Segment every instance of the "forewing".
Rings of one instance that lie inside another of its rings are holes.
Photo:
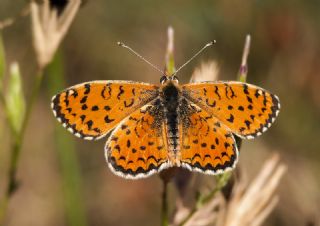
[[[125,81],[93,81],[70,87],[52,98],[52,108],[55,116],[69,131],[79,137],[86,139],[98,139],[104,136],[122,120],[131,113],[145,104],[156,98],[158,94],[158,87],[154,85],[142,83],[137,83]]]
[[[197,83],[182,85],[183,95],[190,100],[195,103],[203,109],[215,116],[218,120],[228,127],[232,132],[243,138],[253,138],[260,135],[268,129],[274,121],[278,114],[280,109],[280,103],[278,97],[259,87],[245,83],[235,82],[206,82],[202,83]]]
[[[163,124],[163,111],[161,107],[155,103],[159,102],[157,100],[152,103],[148,104],[137,110],[125,119],[117,126],[108,139],[105,148],[105,155],[110,169],[117,175],[130,179],[134,179],[146,177],[170,166],[168,159],[168,154],[165,139],[164,141]]]
[[[189,101],[184,115],[181,119],[182,134],[180,138],[181,156],[181,162],[182,166],[192,171],[194,170],[200,172],[208,174],[219,174],[234,168],[238,158],[238,150],[233,135],[226,126],[219,122],[219,120],[212,115],[203,110]]]

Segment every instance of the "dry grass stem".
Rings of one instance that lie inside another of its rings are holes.
[[[215,81],[218,79],[219,69],[217,62],[212,60],[201,64],[201,66],[196,68],[191,77],[190,82],[196,82],[211,81]]]
[[[227,226],[257,226],[261,224],[274,208],[278,200],[277,196],[275,196],[275,191],[278,186],[281,179],[286,170],[286,166],[282,163],[279,162],[279,156],[275,153],[270,159],[266,161],[260,172],[253,181],[248,187],[241,181],[235,186],[232,197],[230,201],[227,205],[227,210],[225,215],[224,220],[222,225]]]
[[[241,66],[247,65],[247,61],[250,50],[251,41],[251,37],[252,36],[248,35],[247,34],[244,47]]]
[[[201,208],[192,215],[187,222],[182,225],[185,226],[204,226],[212,224],[212,222],[216,221],[218,216],[218,212],[215,210],[218,210],[219,207],[223,201],[223,198],[220,194],[202,206],[201,207]]]
[[[183,205],[182,203],[178,203],[176,212],[171,225],[190,226],[206,226],[210,225],[225,226],[260,226],[270,214],[278,202],[278,196],[274,194],[276,189],[279,185],[279,182],[286,170],[286,166],[282,163],[280,161],[278,154],[274,154],[271,158],[266,161],[256,178],[249,184],[244,174],[234,185],[231,197],[227,200],[223,197],[221,192],[217,193],[207,202],[198,202],[195,204],[197,207],[188,220],[184,222],[185,217],[189,215],[191,210]]]
[[[246,82],[248,70],[248,66],[247,61],[250,50],[251,40],[251,36],[249,35],[247,35],[245,41],[245,43],[243,51],[242,59],[238,75],[238,80],[242,82]]]
[[[175,211],[173,217],[171,226],[172,225],[178,225],[180,221],[181,222],[189,215],[191,210],[183,203],[183,197],[178,196],[176,200]]]
[[[168,41],[167,44],[167,48],[165,57],[166,67],[165,73],[166,73],[169,75],[173,74],[175,72],[176,68],[175,69],[174,52],[174,29],[170,26],[169,25],[167,32]]]
[[[33,39],[33,43],[36,53],[37,57],[37,61],[40,68],[44,68],[52,59],[58,47],[70,26],[76,14],[79,9],[81,2],[80,0],[71,0],[67,5],[59,17],[58,12],[55,8],[50,8],[50,4],[48,0],[44,0],[42,6],[35,2],[31,2],[31,15],[32,21]]]

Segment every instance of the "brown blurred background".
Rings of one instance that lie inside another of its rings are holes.
[[[253,177],[266,158],[273,152],[279,152],[283,161],[288,165],[287,173],[281,182],[279,190],[280,202],[264,225],[315,225],[319,218],[320,200],[320,164],[320,25],[320,1],[276,0],[234,1],[145,1],[116,1],[88,0],[83,4],[59,50],[54,65],[47,69],[44,83],[27,130],[18,170],[18,176],[20,187],[10,202],[6,225],[12,226],[21,225],[40,226],[69,225],[71,202],[79,209],[73,214],[79,214],[79,225],[160,225],[160,204],[161,182],[157,176],[135,181],[128,181],[113,175],[107,167],[104,156],[104,139],[96,142],[80,140],[61,128],[54,118],[50,108],[51,95],[69,86],[86,81],[111,79],[143,81],[153,83],[159,83],[159,74],[130,53],[116,45],[117,40],[123,41],[159,66],[163,66],[167,39],[166,30],[171,24],[175,30],[175,52],[176,64],[180,65],[208,41],[216,39],[217,43],[182,70],[178,76],[182,82],[187,82],[195,68],[203,62],[216,59],[220,67],[219,80],[236,80],[246,33],[252,35],[252,45],[248,61],[249,65],[248,82],[265,88],[280,96],[282,110],[276,122],[268,132],[257,139],[243,142],[239,164]],[[30,19],[28,16],[17,20],[15,24],[3,30],[2,34],[6,52],[7,62],[19,61],[26,95],[30,95],[30,88],[36,69],[31,37]],[[5,123],[1,115],[0,128],[0,195],[4,192],[9,156],[8,152],[10,140]],[[8,17],[18,14],[27,2],[23,0],[0,0],[0,21]],[[64,175],[68,166],[79,170],[77,179],[71,181]],[[68,192],[73,192],[70,183],[74,185],[80,201],[68,201]],[[76,158],[72,166],[65,165],[67,157]],[[63,139],[62,144],[57,143],[57,136]],[[57,78],[62,85],[54,85]],[[67,151],[68,156],[63,156]]]

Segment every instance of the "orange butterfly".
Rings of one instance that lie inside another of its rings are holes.
[[[279,113],[280,105],[278,97],[259,87],[245,83],[235,82],[205,82],[180,85],[175,75],[163,75],[160,80],[160,85],[157,85],[127,81],[93,81],[73,86],[63,91],[52,98],[52,109],[58,121],[72,133],[78,137],[89,140],[95,140],[107,136],[108,138],[105,147],[105,156],[111,170],[117,175],[131,179],[144,178],[167,168],[175,166],[181,167],[207,174],[219,174],[234,168],[238,160],[239,154],[234,136],[250,139],[260,135],[270,127]]]

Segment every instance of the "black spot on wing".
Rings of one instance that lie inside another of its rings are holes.
[[[129,107],[133,106],[134,102],[134,97],[133,99],[132,97],[131,102],[127,103],[126,99],[124,102],[124,106],[128,108]]]
[[[116,136],[112,136],[111,139],[111,141],[113,141],[117,142],[119,138]]]
[[[100,108],[96,105],[95,105],[90,109],[93,111],[98,111],[99,109]]]
[[[204,148],[208,145],[206,143],[202,143],[201,146],[202,147]]]
[[[206,102],[206,104],[211,107],[215,107],[216,105],[216,101],[215,100],[211,103],[209,103],[209,99],[207,97]]]
[[[116,149],[119,153],[121,149],[119,145],[115,145],[114,147],[115,151]]]
[[[88,108],[86,104],[83,104],[81,108],[82,110],[86,110]]]
[[[87,97],[89,96],[84,96],[80,101],[81,104],[83,104],[87,101]]]
[[[105,86],[103,88],[101,92],[101,96],[105,99],[108,99],[111,98],[111,86],[110,88],[111,84],[110,83]],[[106,91],[108,94],[108,98],[106,96]]]
[[[247,95],[249,95],[248,86],[247,84],[243,84],[243,92]]]
[[[124,92],[123,86],[119,86],[119,92],[117,96],[117,98],[119,101],[121,96]]]
[[[255,94],[254,94],[257,99],[260,95],[259,90],[260,89],[256,89],[255,92]]]
[[[250,129],[251,122],[248,120],[246,120],[244,121],[248,129]]]
[[[122,131],[123,130],[127,128],[129,127],[125,124],[122,124],[121,127]]]
[[[265,107],[267,103],[267,101],[266,95],[265,91],[262,91],[263,99],[263,103]]]
[[[215,86],[215,93],[219,98],[220,101],[221,97],[219,93],[219,92],[218,88],[219,90],[218,86]]]
[[[234,122],[234,118],[233,114],[230,114],[230,117],[226,120],[232,123]]]
[[[81,115],[80,118],[82,120],[82,124],[83,123],[86,117],[86,115]]]
[[[84,85],[85,89],[84,95],[85,94],[86,95],[90,93],[90,83],[89,85],[88,83]]]
[[[114,121],[114,119],[110,119],[108,115],[107,116],[106,115],[104,119],[106,123],[110,123]]]
[[[73,89],[71,89],[72,91],[71,97],[72,95],[75,99],[78,95],[78,94],[77,90]]]
[[[88,127],[88,130],[91,130],[92,129],[93,121],[91,120],[87,121],[86,123]]]
[[[237,97],[234,92],[231,86],[229,86],[229,87],[231,91],[231,98]]]

